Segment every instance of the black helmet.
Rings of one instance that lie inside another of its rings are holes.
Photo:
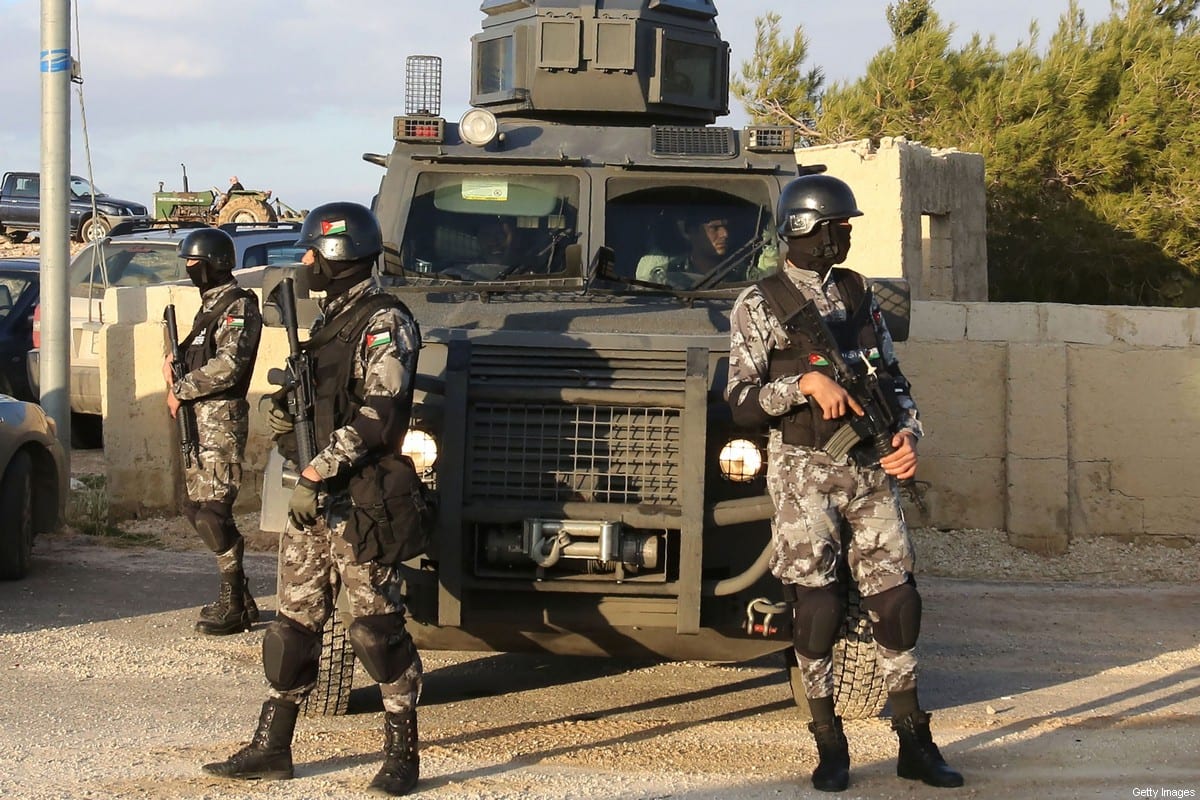
[[[382,250],[382,232],[375,216],[367,207],[351,202],[333,202],[316,207],[309,212],[303,223],[297,245],[301,247],[313,249],[328,261],[343,262],[355,262],[376,257]]]
[[[825,174],[814,174],[797,177],[782,189],[777,209],[778,233],[781,238],[806,236],[814,231],[820,223],[863,215],[850,188],[844,181]]]
[[[232,273],[236,265],[236,251],[234,241],[228,233],[217,228],[205,227],[191,231],[180,243],[178,254],[181,259],[197,259],[206,262],[214,274]]]

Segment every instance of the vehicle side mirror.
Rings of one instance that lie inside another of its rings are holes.
[[[911,315],[911,290],[907,280],[899,278],[873,278],[871,282],[871,288],[893,341],[902,342],[908,340]]]
[[[283,326],[283,316],[277,298],[277,293],[284,279],[290,277],[294,279],[294,288],[297,300],[305,299],[309,296],[307,284],[307,270],[294,266],[276,266],[263,268],[262,289],[263,304],[262,313],[264,326]]]

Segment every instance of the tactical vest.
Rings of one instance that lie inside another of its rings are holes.
[[[363,378],[353,378],[353,369],[367,324],[376,313],[386,308],[396,308],[412,319],[411,313],[399,299],[387,293],[376,293],[349,305],[317,331],[304,346],[312,361],[315,393],[314,410],[314,425],[317,442],[328,442],[332,432],[352,421],[365,401]],[[411,380],[407,392],[394,398],[392,429],[403,432],[407,430],[411,415],[414,387]]]
[[[257,296],[248,289],[238,287],[231,291],[213,308],[197,316],[191,331],[179,346],[184,353],[184,361],[188,372],[197,371],[217,355],[216,333],[229,308],[241,298],[258,308]],[[245,334],[251,337],[250,357],[245,364],[239,365],[240,372],[235,383],[223,391],[202,399],[207,400],[221,400],[244,399],[247,395],[260,342],[261,326],[256,326]]]
[[[850,368],[858,368],[859,359],[855,351],[869,354],[885,396],[893,400],[896,387],[906,385],[898,370],[881,357],[879,326],[883,323],[872,311],[871,294],[857,274],[850,270],[835,267],[832,276],[847,310],[847,318],[841,321],[825,320]],[[772,381],[817,370],[836,382],[836,375],[828,354],[816,341],[816,336],[802,326],[783,324],[789,335],[789,347],[771,351],[768,363],[768,380]],[[821,448],[845,423],[845,417],[825,421],[819,405],[810,399],[809,403],[776,420],[785,444]],[[783,323],[808,301],[780,271],[759,281],[758,286],[773,314]],[[893,407],[894,413],[899,411],[898,405]]]

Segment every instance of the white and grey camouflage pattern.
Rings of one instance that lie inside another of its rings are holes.
[[[850,456],[836,461],[819,449],[784,444],[780,431],[774,427],[768,436],[767,485],[775,507],[772,529],[775,550],[769,568],[783,582],[813,589],[836,582],[839,559],[845,558],[862,596],[872,596],[907,582],[914,569],[913,547],[902,514],[897,483],[877,466],[861,467]],[[745,401],[757,387],[759,405],[769,416],[781,417],[810,402],[798,389],[800,374],[770,381],[768,368],[771,352],[788,348],[790,339],[756,285],[741,292],[731,313],[731,343],[726,398],[735,403]],[[783,272],[831,323],[845,321],[848,313],[835,284],[810,271],[787,265]],[[915,687],[916,661],[913,650],[900,653],[876,646],[888,692]],[[807,696],[828,697],[835,691],[831,657],[813,660],[798,654]],[[923,430],[915,403],[907,395],[899,398],[905,416],[898,427],[921,438]],[[887,363],[897,363],[893,341],[885,328],[879,342],[880,355]],[[848,550],[842,553],[842,524],[851,526]]]

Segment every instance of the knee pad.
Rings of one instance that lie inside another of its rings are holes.
[[[836,583],[818,588],[794,587],[795,599],[793,610],[793,637],[795,647],[800,654],[810,659],[826,658],[831,653],[845,614],[845,604],[841,588]]]
[[[282,615],[278,615],[267,628],[263,640],[263,665],[266,678],[273,688],[281,692],[288,692],[303,688],[315,682],[318,675],[321,635]]]
[[[385,614],[360,617],[353,622],[348,630],[348,638],[357,657],[374,680],[382,684],[390,683],[400,678],[416,658],[416,649],[405,627],[403,615],[398,614]]]
[[[922,608],[921,598],[914,584],[910,581],[875,595],[861,598],[861,605],[869,613],[872,623],[873,637],[878,643],[891,650],[906,651],[914,647],[919,637]]]
[[[204,543],[215,553],[227,552],[237,541],[237,530],[232,519],[232,511],[229,504],[215,501],[207,501],[199,505],[192,520],[194,526]]]

